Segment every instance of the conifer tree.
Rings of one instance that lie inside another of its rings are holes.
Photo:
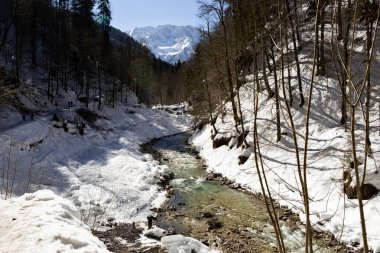
[[[73,21],[74,27],[76,30],[76,34],[77,40],[85,39],[91,32],[92,28],[94,14],[93,11],[95,5],[95,1],[93,0],[73,0],[72,3]]]
[[[95,0],[73,0],[72,3],[73,21],[75,38],[78,49],[81,56],[82,61],[82,65],[85,71],[86,95],[86,109],[88,106],[90,94],[89,92],[90,88],[90,66],[91,62],[90,53],[92,47],[91,45],[93,42],[91,38],[91,35],[93,31],[93,19],[94,15],[93,11],[95,4]]]
[[[97,20],[101,27],[102,31],[102,35],[103,39],[102,44],[102,50],[103,54],[102,59],[103,63],[105,61],[104,57],[107,53],[109,49],[110,29],[111,31],[110,24],[112,18],[111,17],[111,13],[110,4],[109,0],[99,0],[97,8],[98,9]]]

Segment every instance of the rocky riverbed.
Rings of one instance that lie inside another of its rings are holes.
[[[180,234],[198,239],[204,244],[227,253],[252,252],[277,252],[275,236],[262,196],[245,191],[237,184],[219,174],[210,173],[206,171],[207,167],[191,146],[187,144],[187,139],[191,136],[187,133],[158,139],[143,145],[142,151],[153,155],[153,157],[170,168],[170,173],[159,182],[162,188],[168,192],[168,199],[164,206],[152,210],[155,214],[152,220],[154,225],[165,230],[165,235]],[[133,224],[113,224],[111,229],[101,232],[96,232],[97,236],[103,240],[109,249],[114,252],[165,252],[158,246],[144,246],[138,241],[143,229]],[[304,227],[301,223],[298,216],[285,208],[278,206],[277,215],[280,219],[285,243],[289,252],[303,252],[304,234]],[[359,252],[354,249],[341,244],[331,234],[320,232],[314,232],[315,252]]]

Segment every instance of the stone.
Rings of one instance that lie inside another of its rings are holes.
[[[220,147],[225,145],[227,146],[231,140],[233,138],[231,137],[218,137],[220,138],[215,138],[213,141],[213,148],[216,149]]]
[[[362,199],[364,200],[368,200],[370,199],[378,193],[379,191],[376,187],[371,184],[362,184],[361,189],[362,195]],[[349,200],[350,199],[357,199],[357,186],[351,187],[353,186],[349,186],[344,188],[345,192]]]
[[[352,186],[351,184],[353,180],[350,170],[346,169],[345,169],[343,173],[343,184],[344,192],[347,196],[348,199],[357,199],[357,186]],[[362,200],[368,200],[370,199],[377,194],[378,194],[379,190],[374,186],[371,184],[365,183],[361,185]],[[351,163],[350,166],[351,168]]]
[[[143,233],[146,237],[157,240],[159,240],[163,237],[167,236],[168,235],[168,231],[165,230],[158,227],[155,227],[148,230]]]
[[[209,230],[220,229],[222,226],[222,222],[217,219],[218,218],[214,218],[207,221],[208,228]]]
[[[239,161],[239,165],[241,165],[245,163],[246,163],[246,161],[250,158],[245,156],[244,156],[240,156],[238,157]]]
[[[209,173],[206,178],[207,181],[211,181],[214,180],[214,174],[213,173]]]
[[[148,229],[151,229],[152,227],[154,217],[151,215],[150,214],[147,218],[148,225]]]
[[[202,215],[202,217],[207,218],[212,218],[214,215],[210,212],[204,212]]]
[[[243,145],[244,141],[248,135],[249,133],[249,131],[247,131],[243,134],[245,135],[241,134],[237,137],[237,148],[241,147]],[[248,148],[246,146],[245,145],[244,149]]]
[[[240,189],[241,187],[242,186],[238,183],[234,183],[230,184],[230,187],[233,189]]]

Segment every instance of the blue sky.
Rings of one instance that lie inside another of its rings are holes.
[[[186,25],[191,25],[198,26],[200,22],[197,16],[198,12],[198,6],[195,0],[111,0],[112,16],[113,17],[112,24],[115,27],[123,31],[129,30],[135,27],[150,26],[155,26],[163,24]]]

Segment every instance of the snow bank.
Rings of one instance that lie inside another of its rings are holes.
[[[32,252],[47,253],[55,252],[96,253],[109,252],[101,241],[97,238],[93,236],[89,228],[80,221],[80,214],[74,204],[56,195],[51,190],[42,190],[37,192],[23,195],[21,197],[8,200],[0,200],[0,230],[2,234],[0,237],[0,252],[15,253],[28,253]]]

